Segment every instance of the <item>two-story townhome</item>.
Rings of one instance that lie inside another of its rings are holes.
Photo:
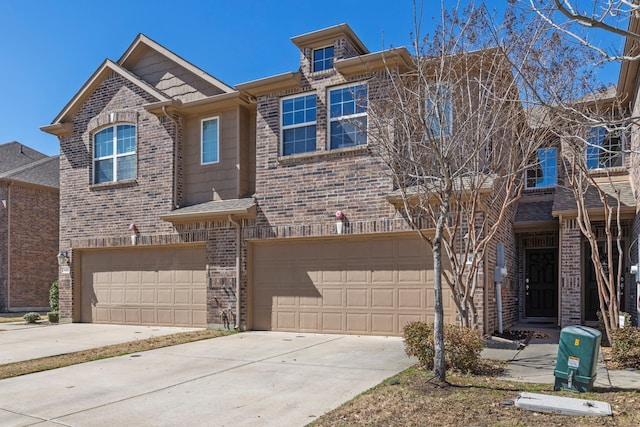
[[[47,311],[49,307],[49,289],[52,282],[58,278],[55,258],[58,251],[58,224],[59,206],[58,199],[59,165],[58,156],[48,156],[17,142],[0,144],[0,311]]]
[[[105,60],[44,131],[57,135],[60,142],[60,248],[62,255],[60,270],[60,321],[201,326],[223,322],[213,317],[227,311],[235,300],[236,249],[238,245],[236,226],[241,219],[252,214],[254,199],[242,197],[254,194],[254,140],[252,109],[246,97],[143,35],[139,35],[118,61]]]
[[[403,48],[371,53],[346,23],[292,38],[300,50],[300,70],[229,87],[141,34],[118,61],[105,61],[44,131],[57,135],[61,144],[60,249],[63,256],[60,271],[61,321],[143,324],[165,324],[277,330],[399,335],[407,321],[431,319],[433,312],[431,256],[426,244],[413,232],[388,198],[395,188],[379,157],[370,151],[367,132],[367,102],[386,67],[405,68],[411,65],[411,55]],[[446,318],[455,323],[455,307],[446,293]],[[483,310],[481,324],[486,330],[494,328]],[[492,297],[482,296],[481,305]]]

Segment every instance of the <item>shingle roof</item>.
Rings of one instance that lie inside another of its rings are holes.
[[[33,162],[47,157],[46,155],[14,141],[0,145],[0,174],[19,168]]]
[[[255,198],[242,198],[240,199],[232,199],[226,200],[210,201],[177,209],[165,215],[160,218],[167,221],[175,221],[221,217],[228,215],[239,215],[252,216],[255,209]]]
[[[622,210],[626,208],[635,212],[635,200],[632,187],[628,181],[623,182],[607,183],[598,184],[603,189],[608,196],[608,203],[611,207],[616,205],[616,190],[620,195],[620,201]],[[564,212],[577,212],[577,204],[573,193],[568,187],[557,187],[553,204],[553,215],[556,216]],[[590,187],[585,194],[585,205],[587,209],[602,209],[603,206],[598,195],[597,191],[594,187]]]
[[[0,179],[6,179],[44,186],[54,188],[59,188],[59,156],[48,157],[44,154],[15,142],[0,145]]]
[[[518,204],[518,206],[514,220],[515,223],[528,223],[543,222],[556,221],[552,214],[553,202],[554,204],[553,198],[549,197],[550,198],[542,200],[538,199],[529,201],[522,199]]]

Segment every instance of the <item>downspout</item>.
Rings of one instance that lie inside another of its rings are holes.
[[[165,106],[163,104],[162,109],[163,114],[175,125],[174,151],[173,168],[174,166],[173,181],[173,204],[175,208],[179,208],[178,197],[178,166],[179,130],[179,125],[178,121],[173,118],[167,111]]]
[[[6,306],[6,310],[10,310],[11,283],[11,217],[11,188],[14,181],[9,181],[7,185],[7,199],[6,203],[7,215],[7,276],[6,281],[7,285]]]
[[[563,250],[563,242],[562,235],[564,228],[563,218],[561,214],[559,216],[559,225],[558,248],[558,259],[556,260],[558,264],[557,273],[557,302],[558,300],[557,309],[557,326],[562,326],[562,278],[563,270],[562,266]]]
[[[229,222],[235,226],[236,232],[236,263],[235,267],[236,273],[236,287],[235,291],[236,295],[236,304],[235,329],[240,331],[240,293],[241,271],[241,231],[242,227],[241,223],[236,221],[230,213],[228,217]]]

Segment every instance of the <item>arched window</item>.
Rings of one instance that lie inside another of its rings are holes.
[[[135,179],[136,175],[136,126],[128,124],[120,124],[103,129],[94,135],[93,142],[93,183],[95,184]]]

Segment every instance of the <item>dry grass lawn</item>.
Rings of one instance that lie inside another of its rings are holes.
[[[615,390],[597,389],[588,393],[554,392],[551,384],[526,384],[500,380],[494,373],[476,376],[448,375],[449,386],[441,386],[430,380],[432,373],[413,368],[393,377],[322,417],[310,425],[315,427],[326,426],[496,426],[504,427],[527,426],[640,426],[640,393],[635,390]],[[604,401],[611,404],[614,415],[610,417],[580,417],[538,413],[514,407],[513,402],[522,391],[537,393],[573,397],[582,399]]]

